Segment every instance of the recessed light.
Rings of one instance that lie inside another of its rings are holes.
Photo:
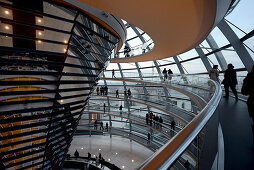
[[[42,32],[38,32],[38,35],[42,35]]]
[[[40,19],[36,20],[40,23],[43,21]]]
[[[9,26],[6,25],[5,28],[7,31],[9,28]]]
[[[64,100],[60,100],[61,104],[63,101]]]
[[[131,160],[131,162],[134,162],[134,160]]]
[[[68,51],[66,50],[68,49],[64,49],[64,52]]]
[[[112,160],[110,159],[109,157],[108,161]]]
[[[7,10],[6,9],[4,13],[8,15],[9,14],[11,13]]]
[[[36,42],[40,43],[43,41],[39,40]]]
[[[101,149],[98,150],[101,151]]]
[[[64,40],[64,43],[67,44],[69,42],[66,40]]]
[[[119,153],[116,152],[115,154],[117,155]]]
[[[124,169],[125,167],[123,164],[122,168]]]
[[[81,149],[84,149],[82,146]]]

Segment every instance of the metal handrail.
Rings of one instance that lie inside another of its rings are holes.
[[[157,151],[148,159],[140,166],[140,169],[166,169],[171,166],[173,165],[173,164],[177,159],[187,148],[195,138],[198,135],[209,120],[215,111],[218,105],[221,98],[222,94],[221,86],[217,82],[210,80],[215,86],[216,87],[215,92],[213,96],[206,106],[188,125],[180,132],[169,141],[162,147]]]

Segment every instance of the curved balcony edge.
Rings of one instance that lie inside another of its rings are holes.
[[[200,114],[196,117],[180,132],[171,140],[168,142],[162,147],[151,157],[143,163],[144,164],[140,166],[140,169],[166,169],[172,165],[177,159],[186,149],[194,139],[200,132],[209,120],[215,111],[220,101],[222,94],[222,90],[220,86],[217,82],[211,81],[215,84],[216,88],[215,93],[204,109],[200,112]]]

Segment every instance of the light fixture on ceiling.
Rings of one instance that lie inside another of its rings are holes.
[[[38,32],[38,36],[39,34],[41,37],[42,33],[43,32]]]
[[[7,30],[11,29],[10,28],[10,27],[6,25],[5,28]]]
[[[69,42],[66,40],[64,40],[64,43],[67,44]]]
[[[41,23],[42,21],[43,20],[39,18],[37,19],[38,23]]]
[[[7,15],[9,15],[11,13],[7,10],[6,9],[4,13]]]

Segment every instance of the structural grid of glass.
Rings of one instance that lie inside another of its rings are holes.
[[[153,168],[155,169],[172,167],[176,169],[187,169],[186,162],[190,163],[189,168],[194,169],[198,168],[203,169],[210,169],[217,153],[217,142],[218,136],[214,136],[213,140],[207,143],[205,137],[213,134],[208,128],[214,127],[214,132],[218,133],[218,121],[214,120],[219,116],[214,111],[222,94],[220,85],[209,80],[208,72],[217,64],[220,72],[220,82],[223,78],[223,74],[229,63],[233,64],[237,72],[238,80],[237,90],[240,92],[243,79],[253,66],[254,52],[254,29],[254,22],[250,20],[248,16],[253,15],[253,10],[249,7],[254,5],[251,0],[245,1],[236,0],[231,3],[230,7],[224,17],[205,39],[205,40],[194,48],[184,53],[164,59],[142,62],[121,63],[121,59],[114,62],[115,58],[119,59],[143,55],[150,52],[156,45],[150,37],[142,30],[124,21],[127,31],[127,39],[124,45],[112,61],[108,66],[100,80],[97,89],[92,95],[82,117],[78,129],[78,134],[105,134],[118,135],[132,140],[155,152],[155,154],[142,165],[138,168],[146,169]],[[196,121],[198,126],[202,126],[195,135],[186,136],[187,131],[186,126],[190,129],[194,125]],[[202,152],[208,145],[214,148],[215,152],[211,152],[210,155],[214,159],[210,160]],[[202,115],[207,117],[209,121],[197,123],[197,119],[201,119]],[[187,139],[182,144],[177,143],[180,137],[184,137]],[[178,151],[171,152],[174,145],[178,146]],[[210,164],[206,164],[200,161],[201,157]],[[104,127],[103,130],[99,128],[101,121]],[[166,69],[166,76],[164,69]]]
[[[0,169],[50,169],[73,168],[75,159],[69,161],[68,167],[64,167],[63,163],[67,155],[73,135],[116,135],[135,141],[155,153],[136,169],[211,169],[213,162],[217,159],[219,124],[216,110],[223,92],[220,83],[209,79],[208,73],[214,65],[218,65],[221,81],[229,63],[233,64],[237,72],[238,80],[237,90],[240,91],[243,79],[252,68],[254,57],[254,21],[248,16],[254,16],[252,8],[254,4],[253,0],[231,0],[224,16],[215,25],[211,25],[211,31],[193,48],[177,55],[158,59],[154,55],[154,60],[141,62],[135,62],[138,57],[151,54],[157,45],[155,39],[143,30],[125,20],[121,20],[103,11],[96,13],[88,13],[95,9],[97,1],[89,2],[89,11],[87,4],[76,1],[62,1],[38,0],[27,3],[16,0],[0,0],[0,139]],[[107,22],[111,18],[124,30],[120,33]],[[208,147],[211,151],[209,155],[204,152]],[[78,161],[89,163],[84,157]],[[105,20],[98,18],[101,15]],[[134,62],[125,62],[129,59]]]

